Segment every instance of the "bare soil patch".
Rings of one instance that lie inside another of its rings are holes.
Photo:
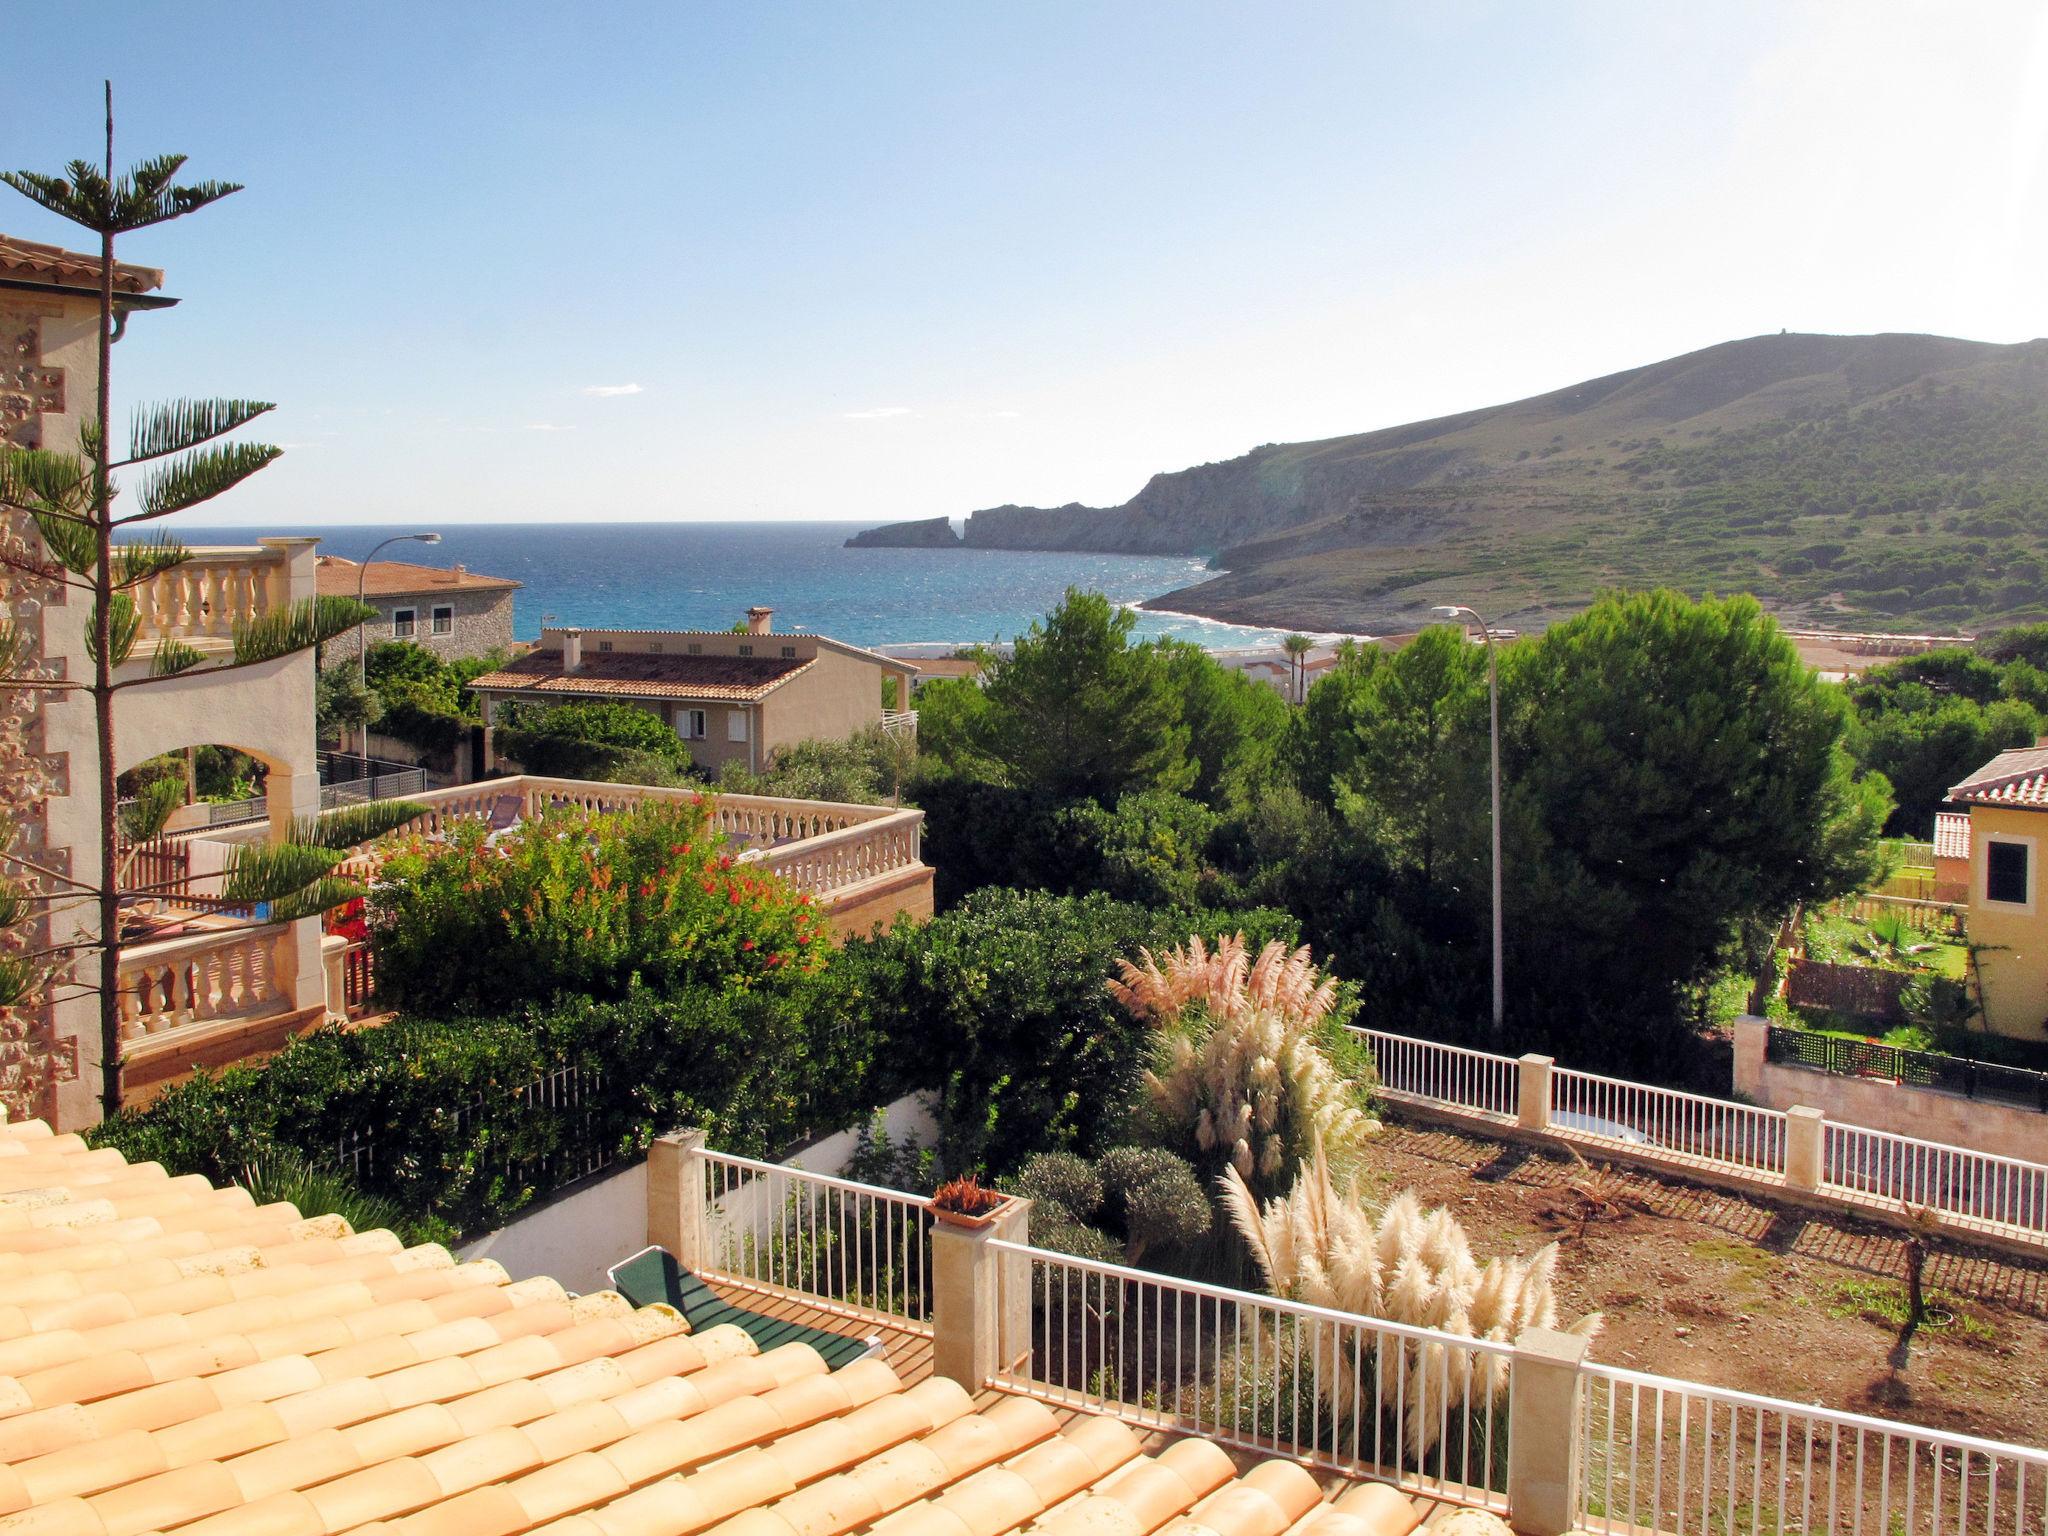
[[[1595,1358],[1638,1370],[2029,1445],[2048,1445],[2048,1263],[2029,1264],[1936,1238],[1924,1274],[1936,1325],[1919,1328],[1899,1364],[1897,1343],[1905,1316],[1904,1233],[1849,1218],[1826,1217],[1631,1170],[1552,1158],[1540,1152],[1390,1118],[1371,1158],[1386,1193],[1413,1186],[1426,1203],[1447,1205],[1471,1233],[1477,1255],[1527,1251],[1554,1238],[1561,1244],[1558,1295],[1566,1319],[1598,1309],[1608,1321],[1593,1347]]]

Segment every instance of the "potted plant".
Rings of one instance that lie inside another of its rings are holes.
[[[927,1204],[937,1220],[952,1225],[974,1230],[986,1229],[1016,1198],[982,1185],[975,1176],[970,1174],[941,1183]]]

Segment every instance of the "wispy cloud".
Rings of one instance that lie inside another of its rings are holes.
[[[915,414],[912,408],[903,406],[883,406],[868,409],[843,413],[843,419],[855,421],[877,420],[904,417]]]
[[[547,422],[527,423],[522,429],[531,432],[562,432],[575,430],[574,426],[562,425]]]
[[[627,383],[612,385],[594,385],[586,386],[580,391],[583,395],[591,397],[615,397],[636,395],[643,392],[643,386],[637,383]]]

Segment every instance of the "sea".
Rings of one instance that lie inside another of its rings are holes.
[[[818,633],[863,646],[944,647],[1014,639],[1053,609],[1069,586],[1100,592],[1126,606],[1199,582],[1210,573],[1194,558],[957,549],[845,548],[844,539],[872,523],[819,521],[408,525],[262,529],[264,533],[318,536],[321,551],[359,560],[391,535],[433,529],[442,535],[439,545],[393,544],[379,558],[467,568],[525,583],[515,597],[515,637],[537,639],[544,621],[603,628],[726,629],[754,605],[771,606],[777,629]],[[1218,650],[1275,646],[1286,632],[1140,609],[1134,627],[1139,637],[1172,636]],[[181,525],[176,532],[188,544],[248,544],[256,530]]]

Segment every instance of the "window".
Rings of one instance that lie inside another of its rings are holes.
[[[1988,839],[1986,845],[1985,900],[1990,902],[2024,906],[2031,904],[2031,841]]]
[[[689,643],[687,647],[687,653],[691,655],[697,655],[701,654],[702,648],[700,643]]]
[[[431,630],[434,635],[450,635],[453,629],[454,608],[449,605],[435,605],[431,611]]]
[[[704,739],[707,735],[706,712],[702,709],[678,709],[675,716],[675,725],[678,736],[684,739],[697,740]]]
[[[613,642],[608,641],[600,641],[598,648],[601,653],[610,653],[613,649]]]
[[[781,651],[782,658],[791,659],[796,656],[796,650],[794,646],[782,646]]]
[[[748,738],[747,715],[744,710],[735,709],[727,712],[728,740],[732,742],[745,742]]]
[[[751,657],[753,654],[753,646],[750,644],[742,644],[738,646],[738,654],[743,657]]]
[[[650,654],[662,654],[664,646],[662,642],[657,641],[649,643],[649,650]]]
[[[392,635],[397,638],[412,638],[416,630],[416,608],[401,608],[393,610],[392,621]]]

